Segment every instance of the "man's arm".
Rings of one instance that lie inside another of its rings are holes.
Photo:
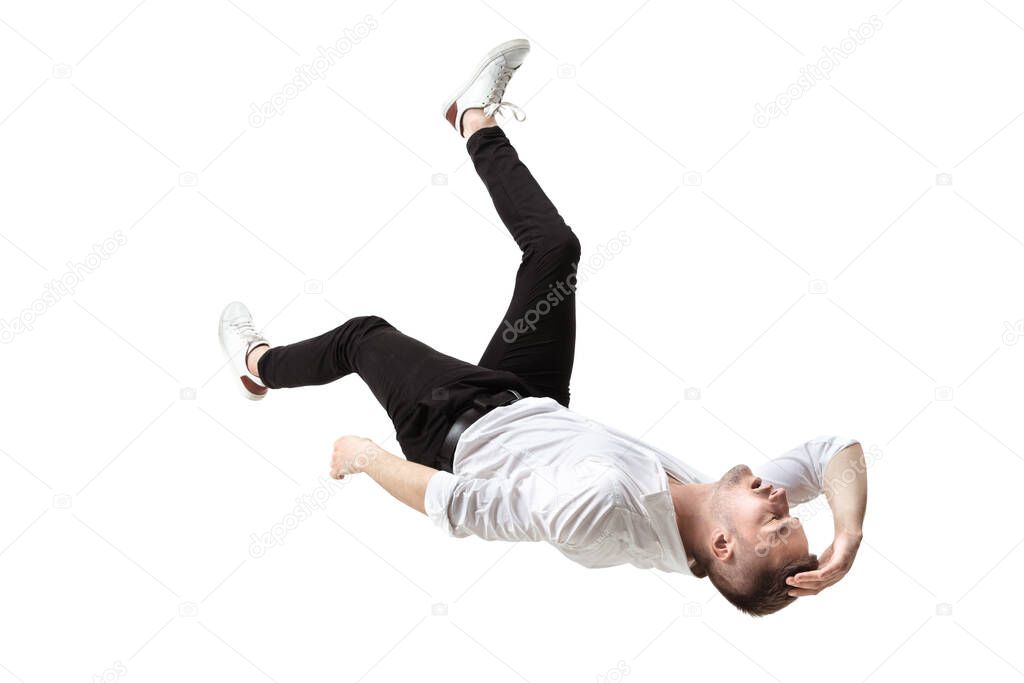
[[[339,439],[335,442],[331,468],[331,477],[339,480],[347,474],[361,472],[367,474],[390,494],[413,509],[425,514],[424,500],[428,482],[440,471],[423,465],[409,461],[386,451],[370,440],[361,437],[347,436]]]
[[[833,457],[824,472],[823,488],[834,518],[834,542],[821,554],[819,568],[814,571],[799,573],[786,581],[794,588],[789,594],[795,596],[813,595],[841,580],[851,568],[863,537],[862,527],[866,509],[867,495],[867,474],[862,445],[856,443],[845,448]]]
[[[848,446],[834,457],[825,471],[824,486],[825,495],[833,512],[835,536],[848,535],[861,539],[867,499],[867,475],[863,449],[860,443]]]
[[[575,473],[545,471],[545,477],[534,470],[513,480],[500,477],[466,478],[407,461],[386,451],[368,439],[346,436],[336,441],[332,460],[331,477],[338,479],[355,472],[367,473],[395,498],[423,513],[453,536],[475,535],[486,540],[523,541],[547,541],[558,544],[586,545],[606,535],[605,522],[615,508],[614,488],[619,484],[613,473],[585,476]]]

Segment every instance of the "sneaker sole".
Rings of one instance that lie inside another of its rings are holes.
[[[529,41],[525,39],[514,39],[503,43],[492,49],[479,63],[472,77],[466,81],[460,89],[456,90],[452,97],[447,99],[441,110],[442,119],[444,118],[452,104],[472,85],[481,74],[489,62],[507,52],[525,48],[528,50],[530,47]]]
[[[268,394],[268,389],[258,385],[247,376],[244,375],[239,377],[236,385],[243,396],[248,399],[254,401],[263,399]],[[229,364],[233,365],[233,357],[229,352],[221,336],[221,332],[220,325],[218,325],[218,336],[220,345],[225,356],[229,359]],[[249,385],[253,387],[250,391]]]
[[[268,389],[257,384],[247,376],[241,376],[239,385],[244,396],[250,400],[254,401],[263,399],[268,394]]]

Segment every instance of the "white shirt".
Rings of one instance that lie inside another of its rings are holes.
[[[474,535],[489,540],[546,541],[574,562],[593,568],[629,563],[638,567],[690,574],[669,489],[668,475],[685,484],[718,481],[629,435],[592,421],[564,407],[552,399],[531,397],[487,413],[463,433],[456,448],[452,473],[440,472],[429,480],[424,503],[428,517],[453,537]],[[824,469],[835,454],[857,440],[839,436],[817,436],[754,471],[767,482],[786,489],[792,504],[803,503],[821,494]]]

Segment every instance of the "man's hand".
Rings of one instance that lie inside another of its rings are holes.
[[[363,472],[372,459],[384,452],[381,448],[369,439],[356,436],[344,436],[335,441],[330,470],[330,476],[335,479],[341,479],[348,474]]]
[[[413,462],[408,461],[387,451],[369,439],[353,436],[344,436],[335,441],[330,470],[330,476],[335,479],[341,479],[348,474],[357,473],[366,473],[393,496],[410,507],[425,514],[425,497],[427,485],[432,477],[439,473],[435,469]]]
[[[787,584],[792,587],[788,594],[795,597],[814,595],[842,579],[849,571],[857,554],[862,537],[858,534],[846,533],[840,533],[835,538],[833,544],[822,553],[819,559],[819,566],[817,570],[799,573],[787,579]]]
[[[817,594],[826,588],[835,584],[847,574],[852,566],[863,537],[862,528],[867,499],[867,474],[862,446],[858,443],[848,446],[835,455],[824,471],[824,491],[832,511],[834,520],[834,542],[819,556],[819,569],[812,571],[799,573],[787,579],[787,584],[793,588],[787,594],[797,597]]]

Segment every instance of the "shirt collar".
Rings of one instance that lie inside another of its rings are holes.
[[[687,557],[678,528],[675,511],[670,491],[666,479],[665,488],[656,495],[656,509],[653,516],[653,526],[663,551],[661,560],[658,564],[658,569],[685,574],[695,575],[691,568],[691,562]]]

